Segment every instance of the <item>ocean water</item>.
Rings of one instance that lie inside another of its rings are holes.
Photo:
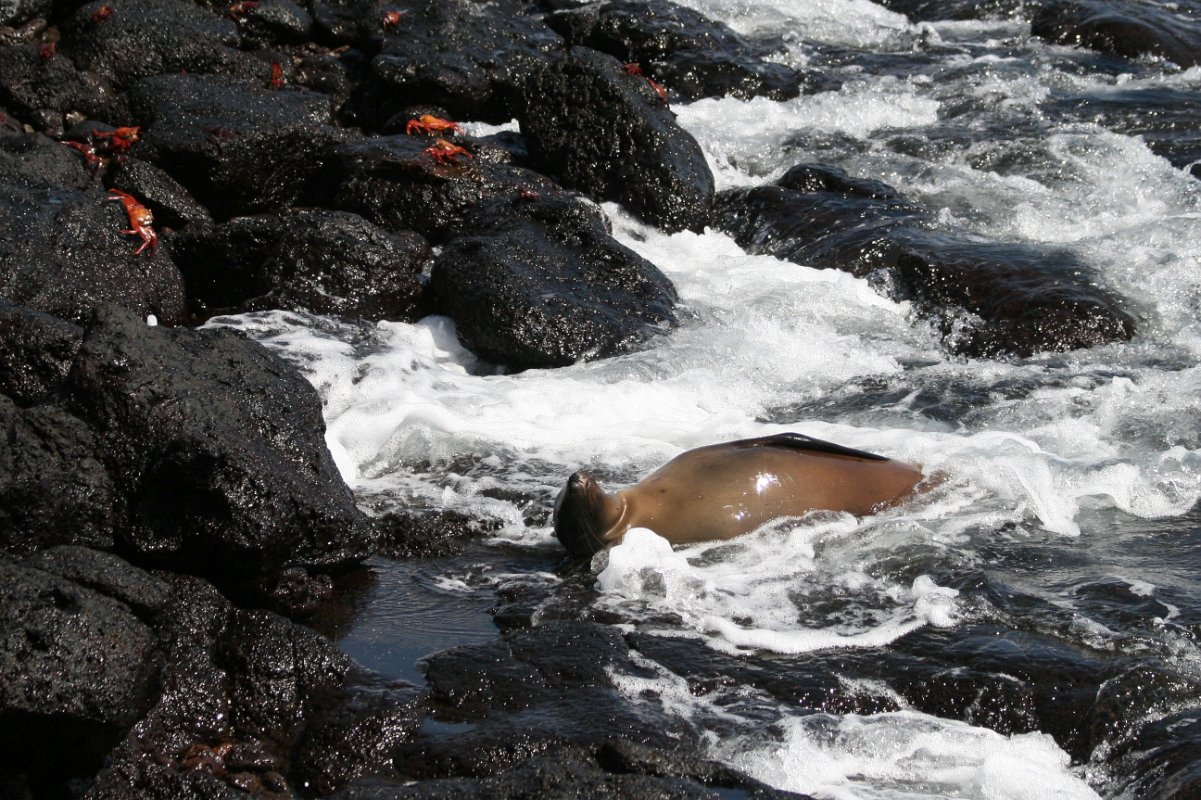
[[[597,605],[634,630],[697,641],[723,655],[789,658],[887,647],[918,631],[963,631],[979,624],[1039,635],[1103,659],[1132,653],[1181,675],[1201,678],[1196,636],[1201,627],[1201,412],[1201,182],[1149,144],[1154,96],[1201,96],[1201,71],[1155,61],[1118,61],[1033,39],[1023,20],[918,24],[864,0],[686,0],[746,35],[786,33],[783,60],[821,76],[825,89],[790,101],[719,99],[674,106],[679,122],[701,142],[721,188],[769,182],[797,162],[816,161],[891,184],[950,226],[989,240],[1060,245],[1093,266],[1139,320],[1139,334],[1129,343],[1025,359],[968,359],[951,356],[923,318],[861,279],[746,253],[722,232],[663,234],[606,205],[617,238],[653,262],[674,281],[687,312],[681,328],[643,352],[564,368],[504,375],[460,347],[449,319],[369,325],[281,311],[225,319],[299,364],[323,397],[330,449],[344,477],[369,508],[446,508],[493,521],[496,565],[485,549],[418,580],[422,594],[468,605],[467,641],[478,641],[482,598],[506,580],[554,585],[558,547],[549,528],[549,508],[567,475],[585,466],[615,486],[633,481],[685,449],[727,440],[793,430],[919,464],[948,478],[920,501],[866,519],[828,513],[782,522],[737,540],[675,549],[646,529],[593,560]],[[652,662],[658,678],[612,676],[632,702],[656,703],[713,734],[711,754],[771,784],[823,798],[1075,798],[1123,796],[1127,779],[1110,769],[1106,748],[1069,757],[1066,743],[1041,730],[1011,733],[918,711],[897,694],[897,711],[868,714],[800,714],[772,697],[696,696],[679,674]],[[380,592],[361,617],[378,626],[401,589]],[[1010,606],[965,574],[1027,599]],[[364,645],[364,659],[386,670],[390,656]],[[1081,98],[1109,109],[1100,122]],[[347,635],[371,640],[364,622]]]

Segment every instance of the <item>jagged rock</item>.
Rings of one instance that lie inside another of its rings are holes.
[[[157,687],[158,650],[153,632],[121,603],[71,581],[0,558],[0,671],[5,677],[0,689],[0,772],[31,775],[36,778],[53,778],[60,769],[75,775],[97,767],[102,756],[152,704]]]
[[[80,544],[111,549],[115,544],[116,490],[106,468],[97,455],[99,445],[93,432],[82,422],[59,408],[44,406],[22,409],[0,394],[0,433],[6,445],[0,449],[0,549],[15,555],[25,555],[57,544]]]
[[[675,287],[656,267],[610,237],[597,210],[570,199],[519,199],[482,205],[461,225],[464,234],[448,241],[435,262],[429,285],[431,308],[454,319],[458,336],[465,346],[484,359],[514,369],[561,366],[583,359],[603,358],[637,348],[674,325]]]
[[[180,263],[197,309],[296,309],[375,320],[414,321],[417,317],[422,286],[421,273],[431,256],[429,245],[421,236],[408,231],[390,232],[376,226],[353,213],[319,210],[297,210],[286,214],[236,218],[215,227],[187,233],[173,241],[173,252]]]
[[[1027,9],[1024,0],[986,0],[982,3],[978,0],[880,0],[880,4],[891,10],[906,15],[912,22],[955,20],[1009,19],[1019,17]]]
[[[802,74],[785,65],[768,61],[762,58],[773,50],[783,50],[783,42],[777,40],[772,47],[750,42],[725,25],[696,11],[665,0],[646,2],[615,1],[553,13],[547,21],[571,45],[582,45],[611,55],[626,63],[638,63],[647,76],[664,84],[667,90],[692,100],[704,97],[729,95],[746,98],[761,95],[780,100],[790,99],[800,93],[804,80]]]
[[[1028,355],[1042,351],[1060,351],[1126,340],[1134,334],[1135,322],[1113,295],[1100,286],[1094,272],[1069,253],[1035,246],[984,242],[955,231],[938,230],[934,217],[880,182],[853,178],[836,169],[808,164],[795,166],[774,185],[724,191],[715,204],[714,222],[751,252],[768,253],[806,266],[841,269],[861,277],[873,275],[903,298],[913,300],[923,314],[934,319],[952,351],[971,356]]]
[[[66,28],[62,46],[80,69],[92,71],[122,90],[142,78],[174,73],[234,75],[264,83],[269,79],[270,64],[237,49],[240,39],[235,23],[186,0],[93,0],[77,10]],[[112,13],[96,14],[102,6],[108,6]]]
[[[269,352],[227,330],[196,331],[153,328],[112,306],[99,308],[86,333],[64,389],[66,408],[94,429],[100,453],[118,491],[123,522],[119,530],[120,546],[138,557],[191,572],[225,577],[254,576],[291,564],[326,567],[360,560],[373,549],[372,531],[339,476],[322,438],[324,427],[316,392],[294,369]]]
[[[291,0],[263,0],[247,7],[234,17],[243,42],[248,45],[280,45],[301,43],[309,40],[313,27],[313,19],[306,9]]]
[[[562,49],[561,38],[538,17],[527,14],[522,4],[511,0],[472,2],[468,0],[421,0],[405,7],[395,28],[385,31],[381,52],[373,58],[364,94],[357,105],[363,115],[377,126],[406,106],[431,102],[443,106],[455,117],[501,123],[513,118],[522,104],[527,77],[547,63],[550,55]]]
[[[575,47],[568,56],[537,74],[531,81],[527,104],[518,119],[529,146],[531,162],[570,188],[581,190],[596,199],[617,201],[648,222],[671,231],[704,226],[714,191],[713,179],[698,143],[675,122],[674,117],[644,78],[628,75],[618,60],[587,48]]]
[[[53,5],[53,0],[6,0],[0,7],[0,25],[17,27],[38,17],[48,16]]]
[[[74,322],[83,322],[96,304],[112,301],[143,317],[152,314],[168,325],[184,320],[184,281],[163,248],[134,255],[135,243],[125,232],[131,223],[120,204],[108,200],[104,188],[93,180],[74,151],[39,134],[0,133],[0,295],[14,303]]]
[[[361,215],[376,224],[391,230],[413,230],[437,244],[443,242],[452,231],[461,225],[464,215],[486,199],[534,194],[540,196],[561,196],[565,194],[554,182],[537,172],[503,163],[492,163],[480,157],[457,156],[453,163],[439,163],[423,152],[434,143],[429,137],[393,135],[351,140],[340,147],[326,184],[337,186],[333,203],[338,207]],[[473,140],[455,137],[454,141],[471,152],[476,146]]]
[[[29,310],[0,300],[0,394],[6,395],[20,406],[32,406],[45,400],[64,382],[83,335],[82,328],[50,315]]]
[[[0,103],[17,113],[27,116],[32,120],[48,119],[47,112],[55,112],[56,127],[61,125],[65,114],[75,112],[94,117],[101,117],[120,112],[121,105],[108,82],[94,72],[77,70],[71,59],[61,53],[49,53],[38,43],[19,43],[0,47]],[[61,133],[51,127],[44,132],[56,134]]]
[[[151,163],[132,157],[126,157],[113,162],[105,177],[106,184],[112,188],[118,188],[135,195],[152,211],[156,225],[159,229],[168,228],[177,229],[195,225],[206,225],[211,223],[212,219],[208,211],[193,198],[188,191],[166,172]]]
[[[44,550],[24,560],[22,565],[55,575],[118,601],[130,609],[140,620],[150,621],[172,601],[173,597],[170,589],[166,583],[113,554],[81,546],[59,546]]]
[[[295,88],[274,91],[228,77],[189,75],[161,75],[140,81],[129,92],[131,109],[136,121],[145,128],[137,155],[156,164],[187,188],[217,219],[287,207],[319,188],[313,184],[336,145],[350,135],[330,125],[330,99],[323,94]]]
[[[1032,33],[1054,43],[1075,45],[1111,54],[1133,58],[1150,55],[1165,58],[1184,68],[1201,63],[1201,18],[1182,10],[1174,11],[1165,6],[1136,3],[1115,3],[1104,0],[1054,0],[1040,6],[1032,21]]]

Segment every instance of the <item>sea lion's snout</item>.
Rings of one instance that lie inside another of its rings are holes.
[[[604,493],[594,476],[584,471],[578,471],[568,478],[556,501],[553,517],[555,535],[568,551],[578,557],[589,557],[604,548],[600,527],[601,512],[606,498]]]

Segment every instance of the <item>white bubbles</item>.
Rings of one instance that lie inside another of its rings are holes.
[[[903,711],[866,716],[817,714],[789,719],[779,725],[779,739],[719,746],[719,755],[747,773],[774,786],[831,800],[931,800],[952,797],[964,800],[1097,800],[1098,795],[1068,768],[1069,758],[1048,735],[1037,733],[1004,736],[990,730],[910,711]]]

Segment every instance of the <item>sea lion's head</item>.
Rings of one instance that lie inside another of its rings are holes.
[[[554,534],[569,552],[578,557],[589,557],[603,549],[608,543],[605,537],[617,523],[621,515],[620,501],[606,493],[594,476],[584,471],[577,471],[567,481],[556,502],[553,515]]]

